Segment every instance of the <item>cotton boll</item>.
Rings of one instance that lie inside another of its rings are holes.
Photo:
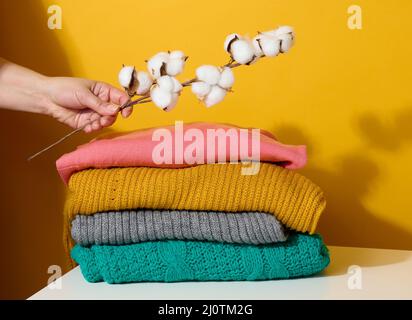
[[[233,86],[234,80],[234,75],[232,69],[228,67],[224,67],[222,73],[221,71],[221,76],[219,81],[218,84],[221,88],[225,89],[229,89]]]
[[[136,81],[135,80],[136,74],[135,67],[133,66],[123,66],[118,75],[118,79],[119,83],[123,88],[129,92],[135,91],[135,88],[131,88],[136,85]]]
[[[211,85],[210,85],[207,83],[202,81],[198,81],[191,84],[191,88],[193,93],[195,94],[198,99],[203,99],[211,90]]]
[[[204,65],[199,67],[198,67],[196,71],[196,76],[198,80],[203,81],[211,85],[214,85],[218,83],[220,79],[220,72],[218,67],[211,65]]]
[[[294,31],[292,27],[288,26],[282,26],[274,30],[275,36],[281,38],[280,36],[287,34],[293,35]]]
[[[183,72],[185,62],[184,58],[177,58],[175,59],[171,59],[167,62],[166,67],[166,73],[171,76],[176,76],[181,73]]]
[[[174,88],[174,84],[175,85],[172,77],[167,75],[166,76],[162,76],[156,80],[159,87],[163,90],[170,92],[173,92]]]
[[[162,109],[164,109],[168,107],[172,102],[173,98],[173,94],[170,92],[163,89],[157,85],[156,85],[151,88],[150,95],[152,100],[155,105]]]
[[[137,80],[138,84],[136,93],[140,95],[143,95],[147,93],[150,89],[153,83],[153,81],[149,74],[146,72],[142,71],[138,71],[137,74]]]
[[[258,35],[253,38],[252,43],[254,47],[255,51],[255,53],[254,53],[256,57],[260,57],[264,55],[264,54],[261,47],[260,42],[260,38],[261,40],[262,35]]]
[[[282,34],[276,37],[279,39],[282,40],[293,40],[294,36],[293,34],[289,33],[284,33],[286,34]]]
[[[148,70],[151,75],[156,79],[164,75],[165,70],[164,69],[166,66],[169,59],[169,54],[164,52],[160,52],[151,58],[147,63]]]
[[[262,36],[259,42],[261,48],[265,56],[269,57],[273,57],[279,54],[280,48],[280,41],[276,37]]]
[[[161,89],[171,93],[180,93],[180,92],[182,89],[183,88],[181,84],[176,78],[166,75],[167,76],[163,76],[157,79],[157,84]]]
[[[283,53],[284,53],[288,52],[293,45],[294,40],[291,38],[287,39],[285,39],[281,40],[280,45],[280,52]]]
[[[229,35],[228,35],[225,40],[224,45],[224,50],[230,53],[231,45],[233,42],[241,38],[237,33],[233,33]]]
[[[186,58],[183,52],[184,51],[176,50],[175,50],[170,52],[169,57],[171,59],[178,59],[185,60]]]
[[[210,107],[222,101],[226,95],[227,91],[223,89],[218,86],[213,86],[211,89],[211,90],[207,96],[203,100],[206,106],[206,107]]]
[[[165,62],[160,59],[155,58],[150,60],[149,60],[147,64],[148,70],[152,76],[156,79],[162,76],[162,69],[166,64]]]
[[[123,87],[126,88],[128,87],[131,81],[133,74],[134,70],[135,72],[135,67],[133,66],[123,66],[119,72],[118,77],[119,84]]]
[[[280,40],[288,39],[292,39],[293,41],[294,35],[294,31],[292,27],[288,26],[282,26],[274,30],[263,32],[262,34],[266,36],[273,37],[274,37]]]
[[[233,59],[237,62],[241,64],[247,64],[253,61],[255,57],[254,55],[255,51],[254,47],[250,41],[245,39],[244,40],[240,40],[234,41],[231,45],[230,52],[232,56]]]
[[[280,51],[281,53],[285,53],[289,51],[290,49],[294,44],[294,35],[291,33],[284,33],[286,34],[279,35],[280,43]]]
[[[275,30],[276,36],[280,41],[280,50],[278,50],[282,53],[284,53],[288,52],[293,45],[294,43],[294,32],[292,27],[288,26],[282,26]]]

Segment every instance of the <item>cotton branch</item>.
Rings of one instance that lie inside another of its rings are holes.
[[[257,62],[261,57],[274,57],[282,53],[286,53],[293,46],[295,37],[292,28],[288,26],[283,26],[276,29],[264,32],[259,32],[252,40],[235,33],[225,37],[224,48],[230,56],[230,62],[220,67],[209,65],[200,66],[196,71],[196,77],[181,83],[174,77],[182,73],[188,57],[181,51],[160,52],[147,61],[147,71],[137,71],[134,66],[123,66],[118,75],[119,84],[123,87],[130,97],[129,101],[119,108],[119,112],[126,108],[145,103],[152,102],[158,107],[165,111],[171,111],[176,105],[182,90],[186,87],[191,87],[193,93],[208,107],[212,106],[222,101],[231,88],[234,82],[234,76],[232,70],[242,65],[251,65]],[[76,133],[84,130],[90,122],[81,127],[72,131],[47,147],[28,158],[29,161],[57,145]],[[138,96],[135,100],[131,99]]]

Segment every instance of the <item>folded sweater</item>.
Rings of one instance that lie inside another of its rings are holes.
[[[180,169],[164,169],[140,167],[131,168],[92,169],[79,172],[73,175],[69,182],[69,188],[67,200],[65,204],[65,244],[67,249],[71,248],[74,244],[70,236],[70,229],[71,221],[79,214],[94,214],[100,212],[136,209],[196,210],[230,212],[265,212],[275,215],[278,220],[289,228],[297,231],[314,233],[319,218],[325,206],[325,201],[322,190],[307,178],[293,171],[271,164],[263,163],[256,175],[241,175],[242,164],[221,164],[203,165]]]
[[[259,246],[251,245],[225,244],[214,242],[186,241],[163,241],[145,242],[137,244],[120,246],[101,246],[95,245],[89,248],[76,245],[71,253],[73,258],[80,264],[82,274],[88,282],[99,282],[104,281],[110,283],[145,282],[207,281],[232,280],[262,280],[294,278],[308,276],[322,271],[329,263],[328,251],[320,236],[293,233],[286,242]]]
[[[246,130],[232,125],[208,123],[191,123],[184,125],[181,132],[173,126],[169,126],[139,130],[133,132],[112,137],[106,136],[80,146],[74,151],[63,155],[56,163],[58,172],[65,183],[69,181],[71,175],[75,172],[90,168],[131,167],[145,166],[150,167],[163,167],[176,168],[197,165],[187,163],[185,158],[178,160],[175,155],[176,150],[184,149],[193,142],[189,139],[182,139],[189,130],[195,129],[202,133],[203,137],[207,137],[208,130],[219,130],[224,134],[234,133],[238,137],[238,141],[242,141],[240,137],[240,130]],[[282,144],[269,132],[260,129],[259,139],[260,153],[260,162],[272,162],[290,169],[302,168],[306,163],[306,147]],[[153,140],[153,133],[158,129],[168,130],[172,143],[167,146],[172,157],[173,163],[155,163],[151,154],[160,141]],[[215,152],[208,152],[207,139],[204,138],[204,150],[202,158],[203,163],[211,163],[224,162],[218,161],[217,142]],[[250,129],[246,132],[249,139],[250,148],[238,148],[238,161],[250,159],[252,135]],[[224,160],[229,163],[231,141],[228,136],[222,140],[227,142],[225,147],[222,151]]]
[[[232,243],[259,244],[273,243],[286,240],[288,232],[278,220],[271,214],[253,212],[237,213],[215,212],[175,211],[164,210],[160,211],[154,210],[140,210],[138,211],[107,212],[90,215],[77,215],[72,222],[71,235],[75,242],[83,246],[108,244],[113,245],[120,245],[157,240],[202,240]]]

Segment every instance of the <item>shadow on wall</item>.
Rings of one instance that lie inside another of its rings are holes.
[[[327,201],[327,207],[324,214],[320,220],[318,231],[323,235],[326,242],[331,245],[337,244],[345,246],[359,246],[359,242],[365,247],[411,249],[412,234],[381,219],[363,206],[362,200],[370,191],[380,174],[376,162],[368,157],[359,149],[342,156],[338,162],[338,166],[332,171],[327,171],[312,162],[300,172],[321,186],[324,190]],[[393,126],[388,127],[381,123],[377,117],[372,114],[366,114],[358,120],[357,126],[369,148],[381,149],[389,151],[394,151],[399,148],[405,143],[412,141],[412,132],[409,127],[412,122],[412,109],[408,108],[395,117]],[[306,135],[297,128],[284,126],[276,129],[276,134],[281,141],[286,141],[293,144],[307,144],[309,154],[313,153],[313,147]]]
[[[59,265],[65,268],[65,259],[62,243],[62,206],[64,199],[64,187],[55,170],[55,161],[61,154],[90,139],[92,136],[79,135],[29,163],[25,161],[27,157],[68,132],[68,128],[45,116],[0,110],[1,123],[0,130],[0,142],[3,150],[0,162],[1,177],[0,192],[1,202],[0,215],[0,243],[3,261],[0,265],[0,299],[15,298],[25,298],[46,285],[49,277],[47,270],[50,265]],[[59,44],[55,36],[58,30],[48,30],[47,25],[47,10],[39,0],[28,1],[0,1],[0,10],[2,14],[0,21],[0,54],[5,58],[48,75],[72,75],[64,50]]]

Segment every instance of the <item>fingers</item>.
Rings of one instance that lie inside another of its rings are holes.
[[[105,116],[100,118],[100,124],[102,127],[106,127],[110,126],[115,122],[116,118],[115,116]]]
[[[95,113],[91,113],[87,119],[85,121],[86,125],[84,129],[85,132],[88,133],[102,129],[101,128],[100,124],[100,120],[101,116],[99,114]]]
[[[132,107],[128,107],[124,109],[121,112],[122,117],[125,118],[129,117],[132,113],[133,109]]]
[[[111,86],[110,85],[109,96],[110,102],[123,106],[125,104],[130,100],[129,96],[123,91]],[[132,113],[133,109],[132,107],[124,108],[121,112],[122,117],[125,118],[129,117]]]
[[[100,130],[105,127],[111,126],[115,121],[121,106],[127,103],[130,99],[128,95],[123,91],[103,82],[95,82],[91,89],[88,93],[78,97],[82,105],[94,111],[87,120],[84,130],[87,134],[88,133]],[[132,112],[132,106],[121,110],[122,117],[126,118],[130,116]]]
[[[88,124],[84,129],[83,131],[86,133],[91,133],[92,131],[92,129],[91,124]]]
[[[93,91],[98,97],[104,101],[117,105],[120,107],[126,104],[130,99],[126,92],[123,91],[106,83],[99,82],[94,85]],[[125,118],[129,117],[132,112],[132,108],[130,107],[122,110],[121,114]]]
[[[130,99],[127,93],[119,89],[109,85],[109,101],[120,106],[123,105],[129,101]]]
[[[86,92],[78,95],[78,98],[80,102],[83,106],[93,110],[94,111],[103,116],[107,116],[114,115],[119,111],[119,106],[113,103],[107,101],[103,101],[92,92],[88,91]]]
[[[98,131],[106,127],[113,125],[116,119],[116,116],[99,116],[98,114],[94,114],[90,120],[89,119],[88,123],[84,129],[85,132],[88,133]],[[97,118],[94,116],[95,115],[97,115]]]

